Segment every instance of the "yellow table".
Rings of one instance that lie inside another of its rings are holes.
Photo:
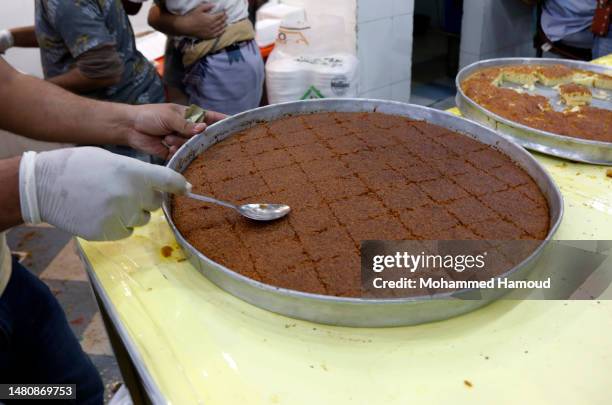
[[[528,403],[573,404],[611,404],[610,371],[612,364],[612,301],[499,301],[480,310],[450,320],[418,326],[384,329],[358,329],[326,326],[288,318],[259,309],[229,295],[212,284],[185,261],[162,215],[159,211],[153,215],[151,224],[137,230],[130,239],[112,243],[94,243],[79,241],[95,290],[128,352],[152,402],[224,404],[394,404],[420,403],[437,404],[460,403],[504,404]],[[569,162],[536,154],[537,158],[553,177],[563,193],[566,211],[563,222],[557,234],[558,239],[612,240],[612,178],[606,177],[606,168]],[[163,257],[160,252],[166,244],[175,247],[171,257]]]

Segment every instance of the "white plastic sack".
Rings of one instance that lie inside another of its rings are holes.
[[[281,24],[281,20],[275,19],[263,19],[257,21],[255,25],[255,29],[256,33],[255,40],[257,44],[260,48],[266,47],[274,44],[276,38]]]
[[[283,102],[317,98],[341,97],[342,98],[357,97],[358,69],[358,60],[355,55],[348,51],[343,41],[344,35],[344,22],[342,18],[335,16],[319,16],[309,22],[310,26],[304,27],[281,27],[274,49],[266,64],[266,82],[268,99],[271,104]]]
[[[256,13],[256,20],[259,21],[269,19],[281,20],[285,26],[294,26],[302,24],[306,21],[306,13],[303,7],[286,5],[287,4],[277,4],[269,2],[261,6]]]

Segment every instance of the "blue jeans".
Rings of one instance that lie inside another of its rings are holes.
[[[103,404],[104,387],[98,372],[89,358],[83,351],[76,337],[70,328],[62,308],[48,287],[40,280],[13,259],[12,273],[8,284],[0,299],[0,382],[9,383],[76,384],[76,400],[72,403],[85,404]]]

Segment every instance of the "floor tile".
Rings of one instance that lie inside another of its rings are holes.
[[[72,238],[55,257],[44,270],[40,273],[40,277],[45,280],[64,280],[83,281],[87,283],[88,279],[82,263],[76,252],[76,243]]]

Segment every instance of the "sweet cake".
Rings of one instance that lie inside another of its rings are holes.
[[[595,87],[593,97],[606,99],[610,95],[604,94],[604,89],[612,88],[612,77],[606,75],[575,69],[570,69],[561,65],[518,65],[486,68],[473,74],[461,83],[461,87],[467,97],[488,110],[502,117],[533,128],[571,137],[612,143],[612,111],[591,106],[592,94],[588,87]],[[529,87],[539,83],[545,86],[557,86],[560,97],[567,107],[562,111],[555,111],[547,98],[541,95],[528,93],[522,87],[518,89],[502,86],[505,81]],[[568,69],[572,72],[570,81]]]
[[[532,178],[506,155],[469,137],[426,122],[377,113],[315,113],[285,117],[271,122],[257,124],[233,135],[206,150],[193,161],[184,173],[196,192],[236,203],[259,202],[285,203],[293,207],[289,216],[272,223],[258,223],[243,218],[231,210],[178,196],[174,197],[171,211],[175,224],[190,244],[213,260],[247,277],[275,286],[306,292],[338,296],[360,297],[360,241],[365,240],[419,240],[480,239],[495,240],[544,240],[549,229],[549,210],[546,199]]]

